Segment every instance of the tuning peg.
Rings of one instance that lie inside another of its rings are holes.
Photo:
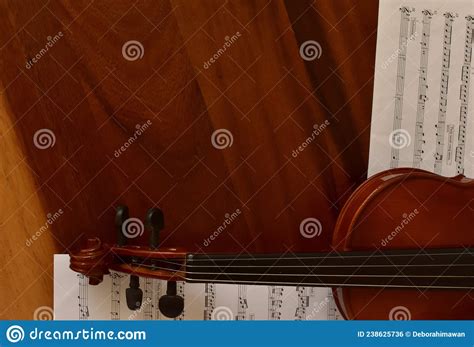
[[[150,230],[150,247],[153,249],[157,248],[159,243],[159,234],[160,230],[164,228],[164,217],[163,213],[161,209],[155,208],[150,208],[147,212],[145,222],[147,229]]]
[[[130,287],[126,289],[126,297],[127,305],[130,310],[136,310],[140,308],[142,304],[143,292],[140,288],[139,285],[139,277],[135,275],[130,275]]]
[[[123,225],[128,218],[129,220],[129,210],[127,206],[123,205],[119,205],[116,209],[115,221],[115,225],[117,230],[117,243],[119,246],[123,246],[126,244],[126,240],[127,240],[123,232]]]
[[[184,298],[177,295],[177,283],[173,281],[167,281],[167,288],[166,295],[163,295],[159,300],[159,306],[160,312],[164,315],[169,318],[175,318],[179,316],[183,312],[184,308]]]

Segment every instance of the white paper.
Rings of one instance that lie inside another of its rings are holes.
[[[452,0],[448,1],[420,0],[413,1],[381,0],[379,7],[379,17],[375,74],[369,162],[369,176],[392,167],[416,167],[447,176],[462,174],[473,178],[474,135],[472,111],[474,93],[468,93],[472,83],[472,49],[474,4],[473,0]]]
[[[185,304],[184,313],[176,319],[195,320],[298,320],[342,319],[336,307],[330,290],[326,288],[265,286],[232,285],[224,284],[185,284],[181,282],[178,285],[178,294],[184,296]],[[165,292],[166,282],[160,280],[140,278],[140,287],[143,291],[142,307],[135,311],[129,310],[126,304],[125,291],[129,284],[129,276],[125,274],[114,273],[104,277],[104,281],[100,285],[92,286],[87,284],[87,279],[69,269],[69,255],[55,255],[54,268],[54,315],[56,320],[76,320],[80,319],[111,320],[117,319],[126,320],[168,319],[161,314],[158,308],[158,300]]]

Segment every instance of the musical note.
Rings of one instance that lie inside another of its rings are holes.
[[[110,276],[111,278],[111,320],[120,320],[120,304],[121,282],[123,275],[122,275],[116,272],[111,272]]]
[[[424,136],[424,129],[423,131],[424,123],[425,107],[427,99],[428,83],[427,85],[429,54],[429,46],[430,40],[431,22],[434,12],[430,10],[424,10],[423,12],[421,46],[419,83],[418,90],[418,97],[415,130],[414,146],[413,163],[413,167],[419,168],[423,159],[424,150],[423,152]]]
[[[281,318],[281,314],[282,314],[281,310],[283,302],[283,293],[284,289],[283,287],[275,286],[269,286],[268,289],[268,319],[271,320],[280,320]]]
[[[185,283],[183,282],[177,282],[177,295],[183,297],[184,300],[185,298]],[[183,312],[177,317],[173,319],[177,320],[184,320],[185,316],[185,309],[183,309]]]
[[[401,130],[403,105],[403,100],[405,81],[406,57],[408,42],[408,32],[411,14],[414,10],[407,7],[400,8],[401,16],[400,27],[397,70],[396,81],[395,106],[394,109],[393,132],[397,132],[400,128]],[[392,146],[391,151],[391,168],[396,168],[399,164],[399,154],[400,148],[397,146]]]
[[[456,148],[455,156],[457,173],[460,174],[464,174],[464,161],[465,145],[466,129],[469,106],[469,97],[470,81],[471,69],[472,51],[474,24],[474,16],[466,16],[466,30],[464,50],[464,58],[461,75],[461,83],[459,99],[461,100],[458,136],[458,144]]]
[[[247,298],[247,286],[245,285],[238,285],[238,308],[236,318],[236,320],[246,320],[247,318],[247,311],[248,307]]]
[[[212,316],[212,312],[213,312],[216,306],[215,304],[216,294],[216,285],[211,283],[206,283],[205,286],[205,294],[204,315],[204,320],[211,320]]]
[[[82,274],[78,274],[79,284],[78,306],[79,308],[79,320],[86,320],[89,318],[88,297],[88,278]]]
[[[153,320],[153,304],[152,306],[153,298],[153,280],[150,278],[144,278],[144,294],[142,308],[143,306],[143,314],[144,320]]]
[[[297,294],[297,302],[298,302],[295,314],[295,320],[305,320],[306,318],[306,313],[308,306],[309,308],[309,303],[310,297],[308,293],[308,288],[304,287],[298,287],[296,288]]]
[[[441,75],[441,77],[438,120],[436,127],[436,144],[435,157],[434,172],[441,175],[442,169],[444,149],[445,125],[447,109],[448,99],[449,75],[451,55],[452,32],[452,28],[454,20],[458,15],[454,13],[448,12],[444,14],[445,18],[443,42],[443,53]]]

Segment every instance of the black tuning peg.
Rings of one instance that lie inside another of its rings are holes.
[[[115,222],[115,224],[117,232],[117,243],[120,247],[125,245],[127,240],[123,232],[123,225],[128,218],[129,220],[129,210],[127,206],[123,205],[119,205],[116,209]]]
[[[150,248],[154,249],[158,248],[159,242],[159,234],[160,230],[164,228],[164,217],[163,213],[160,209],[156,208],[150,208],[147,212],[145,219],[145,224],[148,230],[150,230]]]
[[[143,292],[139,285],[139,277],[135,275],[130,275],[130,287],[126,289],[126,297],[127,305],[130,310],[136,310],[140,308],[142,304],[143,294]]]
[[[164,315],[169,318],[175,318],[179,316],[183,312],[184,306],[184,298],[177,295],[177,283],[173,281],[167,281],[167,288],[166,295],[163,295],[159,300],[159,306],[160,312]]]

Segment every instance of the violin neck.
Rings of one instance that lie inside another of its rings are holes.
[[[430,249],[428,250],[410,250],[331,253],[243,255],[236,256],[224,255],[188,254],[186,261],[186,282],[205,283],[230,283],[235,284],[340,287],[346,286],[411,288],[428,289],[474,289],[474,249]]]

